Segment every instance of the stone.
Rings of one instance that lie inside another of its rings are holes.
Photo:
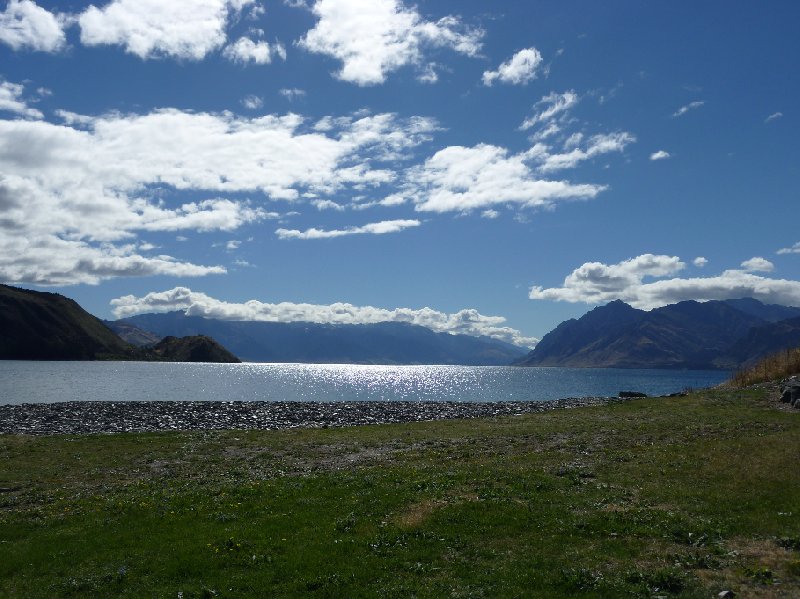
[[[735,593],[732,591],[728,590],[724,590],[719,593],[718,593],[717,597],[720,599],[731,599],[735,597]]]

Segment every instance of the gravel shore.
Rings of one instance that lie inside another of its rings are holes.
[[[25,434],[36,435],[147,432],[174,430],[255,429],[263,430],[308,427],[340,427],[357,425],[506,416],[577,407],[603,405],[622,400],[615,398],[588,397],[539,402],[498,402],[476,403],[454,402],[265,402],[180,401],[176,402],[71,402],[38,404],[0,405],[0,434]]]

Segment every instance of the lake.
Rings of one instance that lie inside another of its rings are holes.
[[[727,378],[730,373],[722,371],[544,368],[451,366],[411,366],[247,363],[237,364],[116,362],[56,362],[0,361],[0,404],[41,403],[72,401],[171,401],[194,400],[239,401],[457,401],[474,402],[497,401],[542,401],[572,397],[615,396],[622,390],[640,391],[653,395],[664,395],[685,389],[715,386]]]

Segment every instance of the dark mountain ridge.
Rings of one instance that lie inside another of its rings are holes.
[[[449,364],[472,365],[507,365],[525,355],[525,349],[492,338],[437,333],[425,327],[405,323],[385,322],[370,324],[322,324],[307,322],[289,322],[226,321],[186,315],[179,311],[159,314],[143,314],[116,321],[161,335],[209,335],[246,361],[267,362],[344,363],[373,364]]]
[[[734,300],[700,302],[689,300],[648,311],[636,309],[618,300],[592,310],[580,318],[565,321],[544,337],[533,351],[515,364],[525,366],[603,367],[634,368],[732,369],[750,363],[767,354],[800,344],[800,308],[764,304],[751,298]]]
[[[58,294],[28,290],[0,284],[0,359],[11,360],[110,360],[238,362],[239,360],[213,340],[205,337],[161,340],[150,348],[137,347],[124,341],[101,321],[84,310],[73,300]]]

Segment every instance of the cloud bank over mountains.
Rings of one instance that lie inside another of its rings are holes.
[[[599,262],[586,262],[566,277],[561,287],[547,288],[540,286],[532,287],[529,294],[530,299],[592,304],[602,304],[619,299],[637,308],[648,310],[686,300],[700,301],[733,299],[751,297],[768,304],[800,306],[800,281],[770,278],[752,273],[757,272],[771,272],[775,266],[769,261],[758,256],[742,262],[740,269],[725,270],[717,276],[680,278],[673,276],[686,269],[686,264],[677,256],[645,254],[614,264],[606,264]],[[707,260],[698,258],[694,260],[697,267],[704,267]]]
[[[184,311],[186,315],[233,321],[304,322],[330,324],[368,324],[382,322],[401,322],[422,326],[437,332],[490,337],[525,347],[532,347],[539,340],[522,335],[519,331],[503,325],[507,319],[497,316],[486,316],[473,309],[466,309],[450,314],[427,308],[418,309],[398,308],[391,310],[369,306],[356,306],[346,303],[323,305],[284,302],[278,303],[266,303],[256,300],[239,303],[225,302],[185,287],[178,287],[162,292],[152,292],[140,297],[129,295],[112,300],[113,312],[118,319],[138,314],[156,312]]]

